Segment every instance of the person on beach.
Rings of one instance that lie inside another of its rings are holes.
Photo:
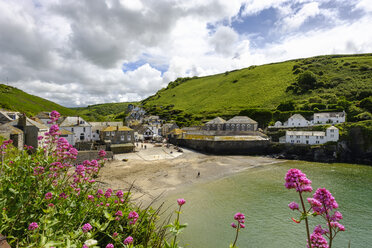
[[[201,177],[200,176],[200,170],[197,175],[197,178]]]

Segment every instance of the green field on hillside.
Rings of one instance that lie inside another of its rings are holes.
[[[0,108],[14,111],[18,111],[22,113],[25,113],[30,116],[35,115],[40,112],[45,111],[49,111],[56,110],[64,115],[75,115],[75,111],[71,109],[67,108],[45,99],[35,96],[26,93],[16,88],[2,84],[0,84]]]
[[[125,112],[127,109],[129,104],[137,104],[133,102],[123,102],[121,103],[108,103],[102,104],[90,105],[86,107],[76,108],[73,109],[77,111],[78,115],[85,117],[87,121],[103,121],[118,120],[122,120],[124,119],[126,114]]]
[[[323,56],[311,58],[294,60],[280,63],[270,64],[259,66],[252,66],[248,68],[216,75],[197,78],[183,79],[179,79],[169,84],[167,88],[160,90],[154,95],[143,101],[146,106],[150,106],[154,105],[161,106],[172,104],[175,108],[186,112],[195,114],[202,113],[219,113],[223,114],[232,113],[236,113],[245,108],[275,108],[282,102],[289,100],[299,101],[308,99],[314,96],[318,96],[324,99],[329,99],[333,96],[338,97],[343,97],[353,100],[362,94],[368,95],[372,93],[372,54],[357,56]],[[294,74],[293,67],[298,64],[301,71],[312,71],[326,86],[301,95],[290,92],[286,92],[287,87],[296,81],[298,74]]]

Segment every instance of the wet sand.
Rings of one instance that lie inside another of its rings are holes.
[[[111,188],[114,190],[128,190],[129,186],[134,183],[132,190],[133,198],[136,202],[148,203],[158,197],[194,184],[219,179],[242,171],[253,167],[282,162],[285,161],[265,157],[243,156],[223,156],[207,155],[182,148],[183,152],[177,152],[173,145],[171,148],[161,147],[156,147],[151,144],[146,144],[147,149],[141,148],[141,144],[133,153],[115,155],[114,160],[107,162],[105,166],[101,170],[99,178],[97,180],[103,188]],[[126,163],[122,159],[127,159]]]

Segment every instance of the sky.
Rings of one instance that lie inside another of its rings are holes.
[[[0,82],[19,88],[28,93],[42,97],[68,107],[73,107],[112,102],[138,101],[152,95],[178,77],[204,76],[261,64],[326,54],[372,53],[372,0],[158,0],[0,0]]]

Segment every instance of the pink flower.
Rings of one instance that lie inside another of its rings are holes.
[[[59,198],[67,199],[66,198],[68,197],[63,191],[61,194],[60,192]]]
[[[85,233],[91,230],[92,228],[92,226],[88,223],[87,223],[83,225],[82,229],[84,233]]]
[[[245,228],[245,225],[241,223],[240,224],[240,228]]]
[[[288,207],[292,210],[299,210],[299,206],[296,202],[292,202],[288,204]]]
[[[235,223],[231,223],[231,227],[233,228],[237,228],[237,225]]]
[[[51,192],[49,192],[45,194],[45,199],[49,200],[52,199],[53,196]]]
[[[54,207],[54,205],[55,204],[52,203],[48,204],[48,207]]]
[[[312,190],[311,183],[312,183],[301,170],[295,169],[290,169],[287,173],[285,179],[286,182],[285,185],[286,188],[290,189],[294,188],[298,192],[311,192]]]
[[[87,198],[88,200],[93,201],[94,201],[94,196],[92,195],[88,195]]]
[[[110,244],[107,244],[106,248],[114,248],[114,245],[112,243],[108,243]]]
[[[122,198],[123,196],[123,191],[120,190],[116,192],[116,196],[119,198]]]
[[[330,222],[330,226],[338,231],[345,231],[345,227],[341,224],[337,222]]]
[[[327,213],[327,214],[332,210],[338,208],[338,205],[331,193],[326,189],[324,188],[321,188],[317,189],[313,196],[314,198],[315,199],[321,203],[321,205],[316,207],[314,205],[313,210],[316,212],[320,214]]]
[[[116,238],[118,235],[117,231],[116,233],[115,231],[112,236],[114,237],[112,238]]]
[[[35,222],[33,222],[29,224],[28,230],[32,231],[38,228],[39,227],[37,223]]]
[[[101,158],[106,156],[106,154],[105,150],[100,150],[98,154],[100,156],[98,157],[102,157]]]
[[[137,221],[139,217],[138,213],[134,211],[131,211],[128,215],[128,219],[132,221],[129,222],[129,224],[134,225]]]
[[[243,220],[244,222],[245,217],[244,214],[243,214],[239,212],[235,214],[234,219],[238,221],[240,224]]]
[[[122,218],[123,215],[122,210],[121,212],[120,210],[116,212],[115,215],[116,216],[121,216]]]
[[[338,211],[335,211],[334,215],[331,217],[331,220],[336,221],[342,220],[343,218],[342,214]]]
[[[321,207],[322,205],[319,201],[313,198],[307,198],[307,200],[310,204],[312,207]]]
[[[132,244],[133,242],[133,238],[130,236],[129,236],[124,240],[123,244],[124,242],[124,245]]]
[[[185,204],[186,203],[185,199],[181,198],[176,200],[178,201],[177,202],[179,206],[181,206]]]
[[[110,198],[111,196],[111,192],[110,192],[107,190],[104,195],[106,198]]]

